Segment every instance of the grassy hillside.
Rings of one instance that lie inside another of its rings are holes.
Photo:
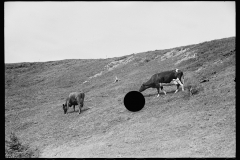
[[[236,152],[235,91],[235,37],[231,37],[187,46],[183,46],[170,49],[150,51],[126,56],[106,59],[77,59],[45,62],[5,64],[5,138],[9,139],[10,132],[15,132],[18,137],[25,143],[40,150],[40,157],[180,157],[234,157]],[[132,90],[138,90],[142,83],[148,80],[153,74],[176,68],[183,70],[185,78],[185,91],[173,94],[177,86],[168,86],[163,88],[167,91],[166,97],[162,92],[160,97],[156,98],[157,94],[156,89],[149,89],[143,92],[146,102],[145,106],[141,111],[134,113],[127,111],[123,104],[124,95]],[[86,93],[84,110],[79,116],[71,107],[68,115],[63,114],[62,105],[69,93],[75,91],[82,91]],[[113,83],[116,75],[121,80],[117,83]]]

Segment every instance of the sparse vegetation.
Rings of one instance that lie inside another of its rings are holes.
[[[196,72],[191,73],[190,71],[186,76],[185,80],[186,78],[185,88],[189,94],[189,96],[192,96],[198,94],[203,91],[203,87],[201,85],[199,81],[196,77]]]
[[[10,140],[8,142],[6,139],[5,144],[5,158],[35,158],[39,155],[35,154],[38,152],[33,150],[27,145],[23,145],[20,141],[18,137],[16,136],[14,132],[11,132],[10,136]]]
[[[191,45],[162,50],[157,50],[119,57],[104,59],[91,59],[87,60],[77,59],[35,63],[5,64],[5,139],[9,139],[11,131],[17,131],[18,135],[5,142],[5,157],[31,157],[31,149],[26,147],[25,144],[36,145],[41,152],[39,156],[44,158],[69,157],[116,157],[120,155],[124,157],[175,157],[234,157],[236,152],[235,109],[235,37],[233,37]],[[146,101],[145,106],[140,112],[134,113],[127,111],[123,103],[124,96],[130,91],[139,89],[142,83],[149,79],[153,74],[177,68],[184,72],[185,91],[180,90],[175,95],[176,86],[169,86],[163,87],[167,94],[161,93],[157,99],[157,89],[149,89],[143,92]],[[86,93],[83,113],[79,115],[70,108],[70,112],[67,116],[63,116],[62,105],[69,93],[76,91],[82,91]],[[197,54],[195,58],[186,59],[176,64],[186,52],[193,52]],[[113,83],[116,76],[121,80],[117,83]]]

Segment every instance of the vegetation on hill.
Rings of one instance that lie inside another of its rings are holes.
[[[5,158],[37,158],[38,156],[37,148],[36,150],[31,149],[27,144],[23,145],[13,131],[10,135],[10,140],[6,140],[5,143]]]
[[[236,63],[235,56],[235,37],[221,39],[168,49],[151,51],[106,59],[73,59],[57,61],[26,63],[5,64],[5,140],[13,132],[26,144],[37,147],[40,151],[40,157],[172,157],[234,157],[236,152],[235,91],[235,67]],[[147,81],[153,74],[177,68],[183,71],[185,80],[185,91],[174,94],[176,86],[167,86],[163,88],[167,91],[166,97],[162,92],[157,99],[157,89],[149,89],[143,92],[146,101],[145,106],[141,111],[134,113],[127,111],[123,104],[123,97],[130,91],[139,89],[142,83]],[[70,114],[63,115],[62,105],[69,93],[75,91],[85,91],[85,101],[83,111],[79,116],[77,107],[75,112],[70,107]],[[113,83],[116,75],[120,79],[119,83]],[[6,147],[9,143],[5,141],[5,154]]]

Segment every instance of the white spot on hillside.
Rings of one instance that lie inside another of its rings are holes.
[[[101,72],[96,74],[93,76],[89,77],[89,79],[91,79],[102,75],[103,73],[103,71],[101,71]]]
[[[222,60],[218,60],[213,63],[214,65],[217,64],[222,63]]]
[[[84,81],[83,84],[88,82],[89,81]]]
[[[187,52],[181,56],[181,59],[176,62],[175,65],[176,65],[182,62],[183,61],[185,61],[189,59],[196,58],[196,53],[193,51],[189,52]]]
[[[130,62],[134,59],[133,56],[131,56],[120,60],[111,62],[107,65],[104,67],[104,70],[110,71],[118,67],[126,64]]]
[[[186,49],[182,49],[179,51],[175,49],[170,51],[170,52],[165,53],[161,58],[161,61],[165,60],[169,58],[177,56],[184,53],[190,49],[188,48],[184,48]]]
[[[95,78],[102,75],[107,72],[110,71],[111,71],[116,68],[121,66],[125,65],[133,60],[134,60],[133,54],[132,56],[126,57],[126,58],[115,61],[113,61],[106,65],[103,69],[104,70],[98,73],[93,76],[89,77],[89,79]]]
[[[199,68],[194,72],[198,72],[203,69],[203,67],[201,67]]]

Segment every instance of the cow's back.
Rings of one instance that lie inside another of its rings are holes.
[[[77,103],[77,101],[81,101],[79,102],[83,101],[85,94],[81,92],[73,92],[69,94],[69,101],[72,103]]]
[[[176,70],[172,70],[168,71],[164,71],[160,73],[158,73],[152,76],[152,81],[155,82],[157,81],[161,83],[169,83],[173,80],[171,79],[175,79],[179,76],[181,77],[183,73],[182,73],[181,69],[180,71],[179,69],[177,73]]]
[[[154,81],[161,81],[159,82],[164,81],[168,81],[166,80],[170,79],[170,76],[171,78],[174,74],[174,72],[170,71],[163,71],[165,72],[158,73],[154,75],[153,76]]]

